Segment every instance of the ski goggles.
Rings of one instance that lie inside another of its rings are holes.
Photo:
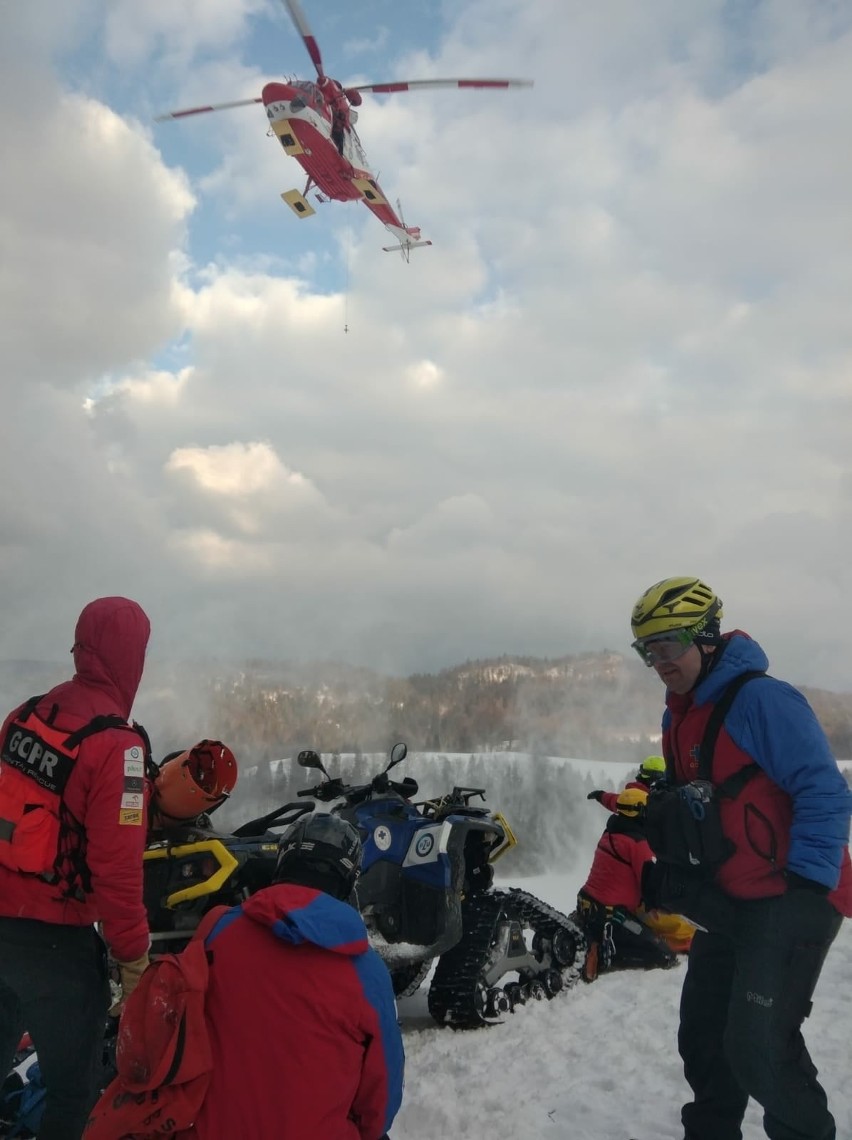
[[[632,645],[647,667],[676,660],[686,652],[694,642],[695,632],[695,627],[671,631],[651,637],[634,640]]]

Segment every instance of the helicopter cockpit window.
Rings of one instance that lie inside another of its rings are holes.
[[[304,99],[300,97],[298,97],[290,101],[290,110],[294,112],[304,109],[306,107],[306,103]]]

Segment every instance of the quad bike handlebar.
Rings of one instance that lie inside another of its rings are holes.
[[[325,768],[319,754],[313,750],[304,750],[298,753],[297,761],[300,766],[320,770],[325,778],[312,788],[297,791],[297,797],[309,797],[326,803],[341,797],[349,807],[370,800],[375,795],[395,794],[406,801],[418,792],[417,782],[412,777],[406,777],[401,781],[394,781],[388,774],[391,768],[402,762],[407,754],[407,746],[400,742],[393,746],[387,766],[366,784],[356,785],[345,784],[340,777],[331,777]]]

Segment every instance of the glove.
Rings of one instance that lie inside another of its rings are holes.
[[[126,1000],[137,986],[144,972],[150,963],[149,956],[147,952],[139,958],[127,963],[117,962],[121,994],[119,998],[109,1010],[109,1015],[113,1017],[119,1017],[124,1007]]]
[[[658,910],[661,906],[661,889],[663,885],[663,870],[662,865],[654,861],[647,861],[643,867],[641,877],[641,901],[646,910]]]
[[[661,909],[670,913],[682,915],[703,929],[724,934],[730,927],[733,920],[733,904],[729,897],[703,876],[688,868],[665,862],[648,862],[643,869],[641,887],[643,903],[648,910]]]
[[[784,872],[787,883],[787,887],[788,891],[797,890],[805,890],[810,891],[816,894],[827,895],[830,893],[830,889],[827,885],[806,877],[800,875],[795,872],[788,870]]]
[[[587,794],[587,800],[594,800],[600,803],[604,794],[604,792],[600,790],[594,790]]]

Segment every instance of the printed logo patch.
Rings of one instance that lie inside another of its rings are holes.
[[[123,792],[121,799],[121,808],[129,808],[141,810],[144,805],[142,792]]]
[[[130,761],[144,761],[143,752],[140,746],[136,745],[126,750],[124,754],[125,762]]]
[[[425,834],[418,838],[415,845],[415,849],[418,856],[425,857],[430,854],[434,845],[433,835],[429,834]]]
[[[143,813],[141,809],[122,808],[119,812],[119,825],[126,825],[141,826]]]
[[[373,837],[376,846],[382,851],[386,851],[391,847],[392,837],[389,828],[384,825],[380,825],[374,830]]]
[[[140,759],[128,759],[125,753],[124,768],[124,775],[133,778],[142,778],[144,775],[144,762]]]

